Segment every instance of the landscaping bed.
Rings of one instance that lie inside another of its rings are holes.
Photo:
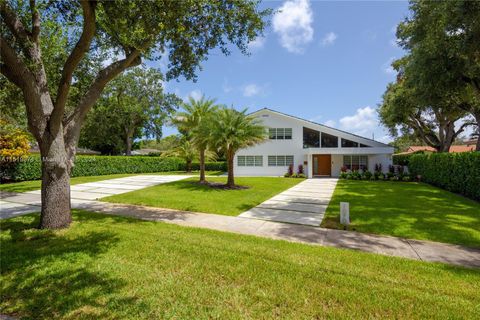
[[[407,183],[390,181],[373,181],[339,180],[321,226],[329,228],[342,229],[346,228],[339,223],[340,202],[349,202],[351,223],[348,229],[361,232],[381,234],[415,239],[436,241],[475,247],[480,247],[480,203],[450,192],[423,183],[411,182]]]
[[[104,201],[167,208],[190,211],[210,213],[235,216],[255,206],[281,192],[303,181],[304,179],[294,179],[275,177],[236,177],[235,181],[237,185],[245,187],[231,190],[227,188],[223,188],[212,187],[206,184],[202,184],[194,183],[199,180],[195,178],[188,179],[155,186],[131,192],[100,199]],[[211,183],[226,184],[227,177],[215,177],[206,179]]]
[[[479,318],[480,271],[440,264],[423,262],[341,249],[321,247],[214,231],[91,213],[75,211],[70,229],[57,231],[31,229],[38,224],[38,216],[32,215],[2,221],[0,234],[2,270],[0,278],[0,307],[3,313],[26,319],[162,319],[166,318],[189,319],[249,319],[386,318],[406,319],[449,318]]]

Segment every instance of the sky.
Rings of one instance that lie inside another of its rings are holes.
[[[190,96],[197,98],[203,95],[215,99],[220,103],[240,109],[247,108],[251,112],[265,107],[344,130],[383,142],[391,141],[387,131],[379,125],[376,109],[388,83],[395,80],[395,72],[390,66],[391,61],[402,56],[404,52],[395,44],[395,28],[408,15],[408,3],[397,1],[331,1],[288,0],[284,1],[264,1],[261,7],[269,7],[278,11],[270,19],[270,24],[265,31],[265,35],[249,44],[251,55],[247,56],[241,54],[237,48],[229,57],[215,52],[202,65],[197,82],[182,80],[166,82],[166,91],[174,93],[184,99]],[[164,136],[176,133],[176,129],[165,127]]]

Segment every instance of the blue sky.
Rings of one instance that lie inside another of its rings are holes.
[[[237,50],[227,57],[217,53],[210,55],[208,60],[203,64],[196,83],[182,79],[166,83],[166,90],[185,98],[189,96],[198,97],[203,94],[216,99],[220,103],[240,109],[246,107],[251,111],[265,107],[332,126],[371,138],[373,133],[376,140],[387,142],[392,140],[378,122],[375,110],[387,83],[395,79],[395,74],[389,65],[392,59],[401,57],[403,53],[395,44],[395,27],[408,13],[408,3],[396,1],[386,2],[364,2],[289,0],[289,1],[266,1],[261,5],[281,10],[272,19],[264,37],[250,44],[251,56],[244,56]],[[175,133],[174,128],[165,128],[164,136]]]

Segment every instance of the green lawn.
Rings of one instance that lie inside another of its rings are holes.
[[[1,221],[0,243],[1,247],[0,305],[1,313],[29,319],[223,319],[273,319],[364,318],[429,319],[480,318],[480,270],[466,269],[440,264],[422,262],[347,250],[306,245],[234,234],[76,211],[71,229],[53,232],[30,229],[38,223],[38,216],[32,215]]]
[[[187,173],[183,171],[174,171],[172,172],[149,173],[143,174],[118,174],[95,176],[75,177],[71,178],[71,185],[79,184],[83,183],[94,182],[104,180],[139,175],[199,175],[198,171]],[[29,191],[38,190],[41,188],[41,180],[35,180],[31,181],[28,181],[0,184],[0,190],[10,192],[25,192]],[[207,171],[206,174],[209,175],[219,175],[224,173],[219,171]]]
[[[102,201],[133,204],[175,209],[181,210],[229,215],[235,216],[257,205],[275,195],[303,181],[303,179],[298,179],[271,177],[246,177],[235,179],[236,184],[249,187],[249,189],[235,190],[226,190],[218,189],[196,183],[197,179],[193,178],[175,182],[155,186],[123,194],[102,198]],[[226,177],[217,177],[207,179],[211,182],[226,182]]]
[[[339,202],[350,202],[350,214],[351,224],[349,228],[361,232],[383,234],[408,238],[443,242],[476,247],[480,247],[480,203],[435,187],[421,183],[339,180],[322,226],[333,228],[344,228],[339,223]]]

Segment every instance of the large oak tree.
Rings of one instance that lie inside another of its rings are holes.
[[[411,0],[410,5],[411,15],[398,25],[397,34],[401,47],[408,51],[408,60],[404,67],[405,79],[410,87],[415,87],[418,98],[422,100],[423,104],[437,105],[445,103],[445,94],[454,98],[449,108],[459,108],[472,116],[477,124],[475,128],[479,131],[480,112],[480,2],[467,0],[447,1],[435,1]],[[477,142],[477,151],[480,151],[480,138]]]
[[[229,53],[229,44],[233,43],[245,54],[248,43],[261,34],[265,24],[264,19],[270,12],[258,10],[258,1],[242,0],[228,0],[138,1],[126,0],[106,1],[44,1],[0,0],[1,27],[0,50],[0,71],[3,76],[20,88],[26,108],[29,130],[38,142],[42,159],[42,202],[40,228],[65,228],[71,223],[69,175],[74,164],[75,151],[83,121],[107,84],[127,69],[139,65],[143,59],[158,59],[168,54],[167,79],[182,77],[194,80],[196,72],[211,50],[217,47],[225,54]],[[77,73],[82,66],[89,67],[87,59],[89,55],[105,57],[104,53],[108,54],[102,66],[91,80],[85,85],[76,86],[77,82],[84,83]],[[57,44],[61,49],[44,51],[44,44],[52,39],[46,38],[42,28],[50,24],[67,29],[63,34],[67,37],[67,43]],[[54,59],[61,67],[57,70],[47,72],[46,59]]]

